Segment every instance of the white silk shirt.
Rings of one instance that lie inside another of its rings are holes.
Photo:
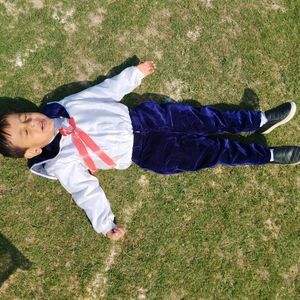
[[[128,108],[119,102],[127,93],[129,93],[140,84],[144,76],[136,67],[129,67],[124,70],[117,76],[107,79],[101,83],[73,95],[68,96],[59,102],[75,120],[78,128],[86,132],[116,164],[116,169],[125,169],[129,167],[132,161],[133,133],[131,121]],[[77,205],[84,210],[92,225],[96,232],[105,234],[115,227],[114,221],[114,216],[104,192],[100,186],[97,178],[90,174],[83,160],[79,154],[72,140],[72,135],[67,136],[62,136],[60,143],[60,150],[56,157],[38,164],[32,166],[31,171],[36,174],[42,176],[52,179],[58,179],[62,185],[72,196]],[[88,152],[94,161],[98,169],[108,169],[110,168],[87,147]],[[67,127],[67,119],[65,119],[62,124]]]

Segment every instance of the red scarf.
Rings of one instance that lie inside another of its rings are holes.
[[[89,170],[93,173],[97,171],[97,168],[94,162],[90,156],[87,151],[86,146],[90,148],[102,161],[112,168],[116,167],[116,164],[109,156],[104,153],[101,149],[85,132],[80,129],[76,127],[76,123],[74,118],[70,118],[69,123],[72,129],[71,130],[63,128],[59,129],[59,132],[64,136],[72,134],[73,141],[79,153],[85,162]]]

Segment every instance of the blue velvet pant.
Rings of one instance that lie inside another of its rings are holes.
[[[262,165],[270,162],[270,149],[262,144],[244,144],[240,142],[214,136],[225,132],[236,134],[242,132],[251,132],[259,129],[261,118],[261,113],[256,111],[238,110],[231,111],[221,110],[206,106],[193,107],[182,103],[172,103],[160,104],[153,102],[145,102],[130,111],[134,135],[134,142],[132,160],[143,169],[150,170],[157,173],[164,174],[173,174],[183,172],[201,170],[199,169],[213,167],[218,164],[234,166],[241,165]]]

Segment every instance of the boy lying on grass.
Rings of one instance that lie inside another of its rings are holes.
[[[171,174],[194,171],[215,166],[219,164],[233,166],[243,165],[286,164],[300,164],[300,146],[268,147],[262,144],[244,144],[240,142],[214,136],[226,132],[236,134],[242,132],[256,132],[264,134],[271,132],[276,127],[289,121],[296,112],[295,102],[288,102],[266,112],[241,110],[227,111],[204,106],[193,107],[180,103],[159,104],[154,102],[145,102],[130,111],[125,105],[119,103],[123,96],[129,93],[139,85],[143,78],[154,72],[156,67],[153,62],[147,61],[135,67],[126,68],[117,76],[107,79],[99,84],[67,97],[60,101],[47,104],[41,113],[13,113],[5,114],[0,117],[0,151],[3,155],[18,158],[24,157],[29,159],[30,170],[35,174],[52,179],[58,179],[63,186],[72,196],[75,202],[84,210],[95,230],[113,240],[121,239],[125,233],[123,226],[114,223],[114,216],[104,192],[99,185],[98,179],[90,174],[99,170],[114,168],[119,170],[128,168],[132,161],[144,169],[163,174]]]

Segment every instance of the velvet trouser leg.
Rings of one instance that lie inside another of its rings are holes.
[[[195,171],[204,168],[213,167],[218,164],[234,166],[239,165],[261,165],[270,162],[270,152],[269,148],[261,144],[246,144],[217,137],[210,137],[209,135],[216,134],[220,134],[224,132],[237,133],[244,131],[249,132],[254,131],[259,128],[260,122],[260,112],[243,110],[229,111],[218,110],[210,107],[204,106],[194,107],[179,103],[158,104],[153,102],[146,102],[133,109],[130,113],[134,134],[134,143],[132,160],[142,168],[163,174],[171,174],[189,171]]]

